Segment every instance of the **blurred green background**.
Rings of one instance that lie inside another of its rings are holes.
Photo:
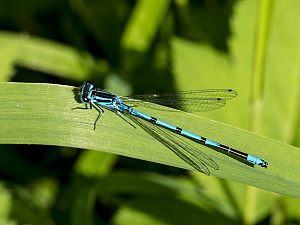
[[[120,95],[166,92],[180,90],[219,88],[231,88],[238,91],[239,96],[224,108],[200,115],[235,126],[299,147],[300,143],[299,101],[300,93],[300,2],[296,0],[264,0],[260,1],[250,0],[239,1],[231,0],[138,0],[113,0],[109,1],[77,0],[33,0],[29,1],[1,0],[0,8],[0,81],[51,83],[78,86],[85,80],[90,79],[98,86]],[[300,224],[299,199],[283,196],[231,181],[158,164],[96,151],[75,149],[63,147],[31,145],[0,145],[0,224],[8,225],[23,224],[86,224],[296,224]]]

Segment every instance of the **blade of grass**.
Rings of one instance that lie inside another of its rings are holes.
[[[263,100],[262,101],[263,95],[264,86],[263,84],[264,80],[266,59],[267,43],[270,24],[270,18],[272,13],[273,5],[273,0],[264,0],[260,1],[257,19],[256,33],[256,37],[255,52],[253,58],[254,63],[253,66],[253,72],[251,81],[252,83],[250,99],[250,130],[256,132],[260,131],[262,108]]]
[[[108,65],[102,60],[95,62],[93,58],[87,53],[81,52],[69,46],[41,38],[30,36],[28,35],[5,31],[0,31],[0,46],[16,46],[19,54],[15,57],[15,63],[26,68],[50,74],[55,74],[58,76],[77,81],[87,79],[93,70],[97,70],[99,74],[107,72]],[[15,41],[21,39],[22,39],[21,45]]]
[[[75,101],[76,97],[73,92],[73,87],[49,84],[11,83],[0,83],[0,101],[1,105],[0,114],[0,144],[34,144],[64,146],[102,151],[188,169],[193,170],[191,166],[187,164],[140,128],[134,129],[115,114],[106,110],[104,115],[95,131],[93,129],[93,124],[97,114],[97,110],[71,110],[80,105]],[[231,126],[186,113],[172,113],[165,111],[157,111],[150,109],[144,109],[140,110],[159,118],[211,139],[258,156],[269,162],[269,168],[252,167],[221,153],[199,144],[193,145],[210,156],[221,168],[217,171],[211,170],[212,175],[227,179],[233,180],[275,192],[300,198],[300,166],[298,162],[300,155],[299,149],[278,141],[265,137]]]
[[[13,74],[14,74],[14,65],[18,57],[18,53],[20,52],[20,48],[24,37],[22,36],[11,38],[9,43],[3,44],[1,42],[1,33],[0,35],[0,75],[1,73],[0,81],[3,82],[8,81]]]
[[[264,0],[259,3],[257,16],[257,20],[255,29],[256,38],[254,47],[255,49],[253,57],[253,62],[251,81],[250,100],[249,104],[250,108],[249,113],[249,130],[257,133],[261,133],[262,119],[263,103],[264,105],[263,97],[265,74],[266,56],[268,39],[269,37],[270,21],[273,10],[273,0]],[[245,204],[247,206],[247,210],[243,215],[244,222],[248,224],[256,222],[256,207],[259,200],[256,196],[258,195],[257,189],[252,187],[248,187],[248,195],[246,195]]]
[[[138,52],[143,52],[147,51],[153,40],[160,26],[160,24],[164,17],[165,17],[171,1],[167,0],[167,1],[154,0],[150,1],[142,0],[138,1],[128,22],[121,40],[121,44],[124,49],[130,50],[134,50]]]

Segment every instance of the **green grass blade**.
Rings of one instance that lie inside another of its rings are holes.
[[[97,62],[87,53],[81,52],[69,46],[44,39],[23,34],[13,33],[15,32],[0,31],[0,46],[12,46],[10,51],[6,55],[6,60],[10,59],[9,56],[12,57],[13,46],[17,51],[14,56],[14,63],[23,67],[50,74],[56,74],[57,76],[77,81],[87,79],[92,72],[96,69],[99,73],[106,71],[108,67],[105,61],[101,60]]]
[[[251,83],[250,108],[251,106],[250,113],[250,130],[258,133],[261,129],[259,128],[261,124],[261,116],[263,97],[264,86],[263,83],[265,80],[265,74],[266,56],[269,30],[270,28],[270,20],[273,9],[273,0],[267,0],[265,1],[260,1],[259,10],[257,18],[258,24],[256,28],[255,50],[253,60],[254,61],[253,65],[253,69]]]
[[[165,17],[171,1],[167,0],[163,1],[157,0],[148,1],[146,0],[138,1],[128,22],[121,40],[121,44],[124,49],[130,50],[134,50],[138,52],[143,52],[147,51],[159,29],[161,23],[164,18]]]
[[[105,114],[99,123],[97,129],[93,131],[93,124],[97,115],[97,110],[71,110],[73,108],[82,106],[76,101],[73,91],[74,87],[48,84],[14,83],[0,83],[1,97],[0,122],[0,144],[36,144],[62,146],[98,150],[178,167],[193,170],[191,166],[184,162],[159,142],[155,140],[140,128],[134,129],[115,114],[106,110]],[[209,155],[221,168],[217,171],[211,170],[212,175],[248,184],[271,191],[296,197],[300,197],[300,166],[298,162],[300,155],[299,149],[278,141],[268,138],[231,126],[213,121],[189,113],[172,113],[164,111],[144,110],[140,107],[140,110],[203,136],[260,157],[269,162],[269,168],[265,169],[255,166],[254,168],[231,157],[196,143],[190,142],[200,150]]]
[[[10,80],[11,77],[14,73],[14,64],[18,57],[18,53],[20,53],[20,47],[24,38],[21,36],[15,37],[10,39],[10,42],[8,43],[3,44],[1,40],[2,40],[1,33],[0,34],[0,82],[4,82]]]

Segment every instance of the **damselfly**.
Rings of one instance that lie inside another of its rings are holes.
[[[79,92],[81,102],[86,104],[86,110],[89,103],[91,110],[93,106],[99,113],[94,125],[94,129],[104,113],[104,108],[114,112],[135,128],[135,126],[130,120],[137,124],[175,153],[182,159],[199,171],[209,175],[210,173],[208,166],[217,170],[219,167],[212,159],[193,146],[178,137],[180,135],[199,143],[215,148],[262,167],[267,168],[268,164],[267,162],[257,157],[234,149],[183,129],[136,110],[135,108],[141,104],[152,106],[155,105],[148,102],[154,103],[189,112],[214,110],[225,105],[226,101],[231,99],[237,96],[237,92],[230,89],[218,89],[212,90],[190,91],[163,94],[143,95],[138,95],[130,97],[120,97],[108,92],[95,89],[94,84],[90,81],[86,81],[80,88]]]

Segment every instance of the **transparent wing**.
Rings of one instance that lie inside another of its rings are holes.
[[[207,175],[210,175],[210,171],[208,167],[218,170],[219,168],[217,164],[212,159],[202,152],[193,146],[189,144],[174,134],[156,125],[149,122],[145,121],[130,114],[125,114],[125,116],[129,118],[137,124],[153,137],[159,141],[175,153],[179,157],[197,170]]]
[[[206,90],[184,91],[171,93],[157,94],[136,95],[128,97],[121,97],[125,104],[130,104],[136,106],[143,104],[147,104],[147,102],[153,103],[172,108],[188,112],[197,112],[214,110],[219,108],[225,105],[227,100],[229,100],[237,96],[237,92],[233,90],[229,89],[210,89]]]

